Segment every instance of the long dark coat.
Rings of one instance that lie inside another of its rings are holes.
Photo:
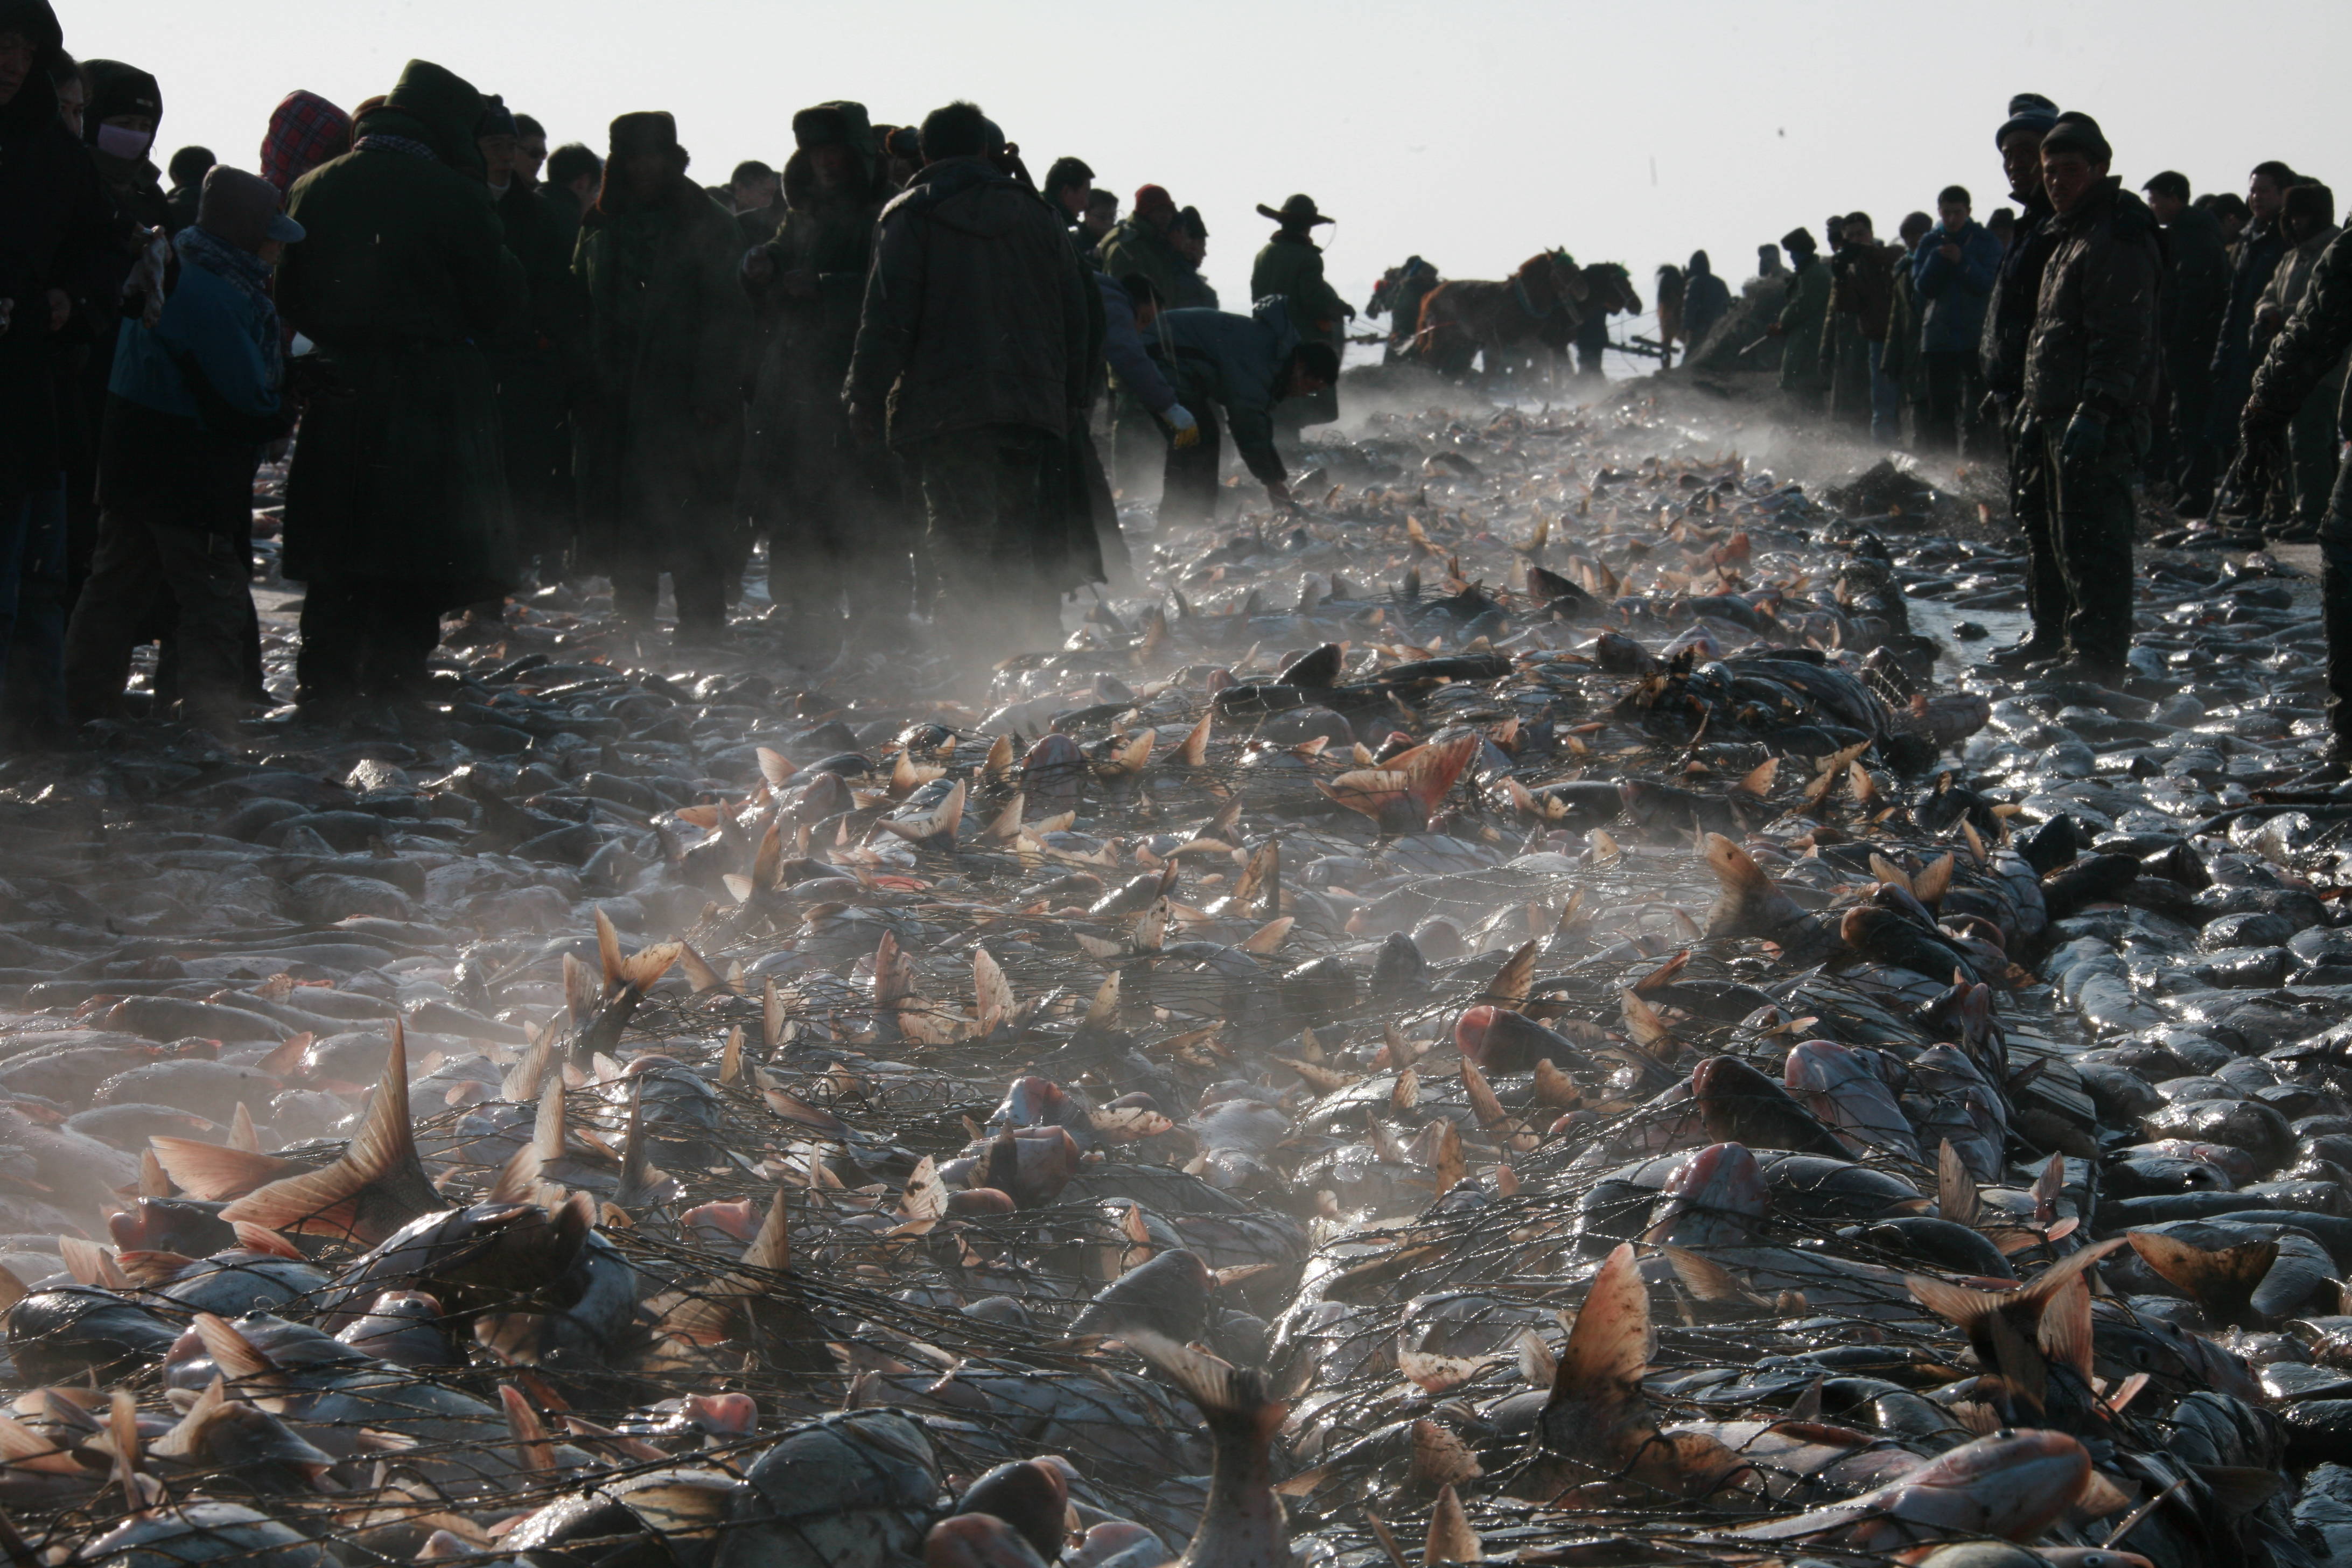
[[[432,146],[437,157],[387,147],[358,148],[308,173],[291,190],[289,209],[307,236],[289,250],[277,286],[281,314],[319,346],[287,492],[284,572],[301,582],[385,581],[404,584],[452,607],[504,594],[515,570],[494,377],[480,343],[524,303],[523,269],[508,249],[486,185],[468,167],[481,100],[470,85],[438,67],[413,63],[385,106],[361,119],[358,136],[392,135]]]
[[[635,210],[608,211],[604,198],[586,215],[573,261],[592,308],[591,380],[578,415],[575,473],[579,483],[583,558],[596,564],[689,531],[705,540],[740,523],[736,503],[752,315],[738,277],[744,247],[732,216],[681,174],[653,204]]]

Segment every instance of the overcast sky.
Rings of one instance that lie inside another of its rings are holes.
[[[2010,92],[2034,89],[2100,118],[2130,183],[2175,166],[2199,189],[2242,187],[2252,164],[2275,156],[2352,191],[2352,120],[2343,109],[2352,0],[2044,0],[1720,3],[1458,0],[967,4],[644,0],[55,0],[74,54],[125,59],[158,75],[166,104],[157,158],[193,142],[250,169],[270,107],[298,86],[349,106],[389,88],[406,58],[432,58],[544,121],[552,138],[602,146],[612,116],[639,108],[671,110],[706,184],[748,156],[782,164],[794,108],[831,98],[860,99],[878,121],[910,121],[950,97],[974,98],[1019,142],[1039,177],[1055,154],[1078,153],[1125,199],[1147,181],[1201,208],[1211,231],[1208,273],[1230,309],[1246,300],[1249,261],[1270,227],[1251,210],[1303,189],[1341,221],[1327,236],[1331,279],[1360,306],[1381,269],[1417,251],[1452,277],[1495,277],[1549,246],[1633,266],[1646,300],[1655,264],[1705,247],[1733,283],[1753,272],[1756,245],[1834,211],[1869,210],[1884,235],[1949,182],[1970,187],[1981,217],[2006,196],[1990,136]]]

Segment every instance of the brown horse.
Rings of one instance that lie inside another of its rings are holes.
[[[1533,342],[1560,349],[1583,318],[1580,306],[1591,293],[1585,275],[1565,250],[1556,249],[1530,258],[1506,281],[1449,280],[1433,289],[1423,300],[1416,338],[1417,357],[1447,375],[1466,375],[1475,358],[1484,353],[1486,373],[1497,373],[1510,350]]]

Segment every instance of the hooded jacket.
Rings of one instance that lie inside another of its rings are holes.
[[[1981,338],[1985,315],[2005,252],[1999,238],[1972,218],[1955,235],[1939,225],[1927,234],[1910,263],[1913,282],[1923,306],[1920,348],[1928,353],[1964,353],[1975,351]],[[1960,250],[1958,260],[1948,260],[1940,253],[1948,243]]]
[[[91,302],[104,296],[111,225],[108,200],[89,153],[60,121],[49,70],[62,48],[61,30],[45,0],[0,0],[0,28],[20,32],[36,43],[35,67],[15,96],[0,109],[0,299],[14,300],[10,325],[0,336],[0,503],[26,486],[46,483],[60,468],[56,378],[58,339],[49,331],[46,293],[61,289],[85,315]]]
[[[1087,305],[1065,226],[1038,196],[979,157],[958,157],[929,163],[882,211],[844,397],[849,406],[888,410],[889,443],[902,447],[954,432],[993,426],[1022,426],[1061,438],[1087,395]]]
[[[1214,402],[1225,410],[1236,447],[1252,474],[1265,483],[1286,482],[1286,470],[1273,443],[1272,410],[1282,395],[1282,375],[1301,339],[1283,299],[1262,300],[1249,316],[1200,308],[1163,311],[1156,326],[1173,369],[1179,400]]]
[[[2160,228],[2144,202],[2109,175],[2071,213],[2053,216],[2047,224],[2055,244],[2042,277],[2034,321],[2026,349],[2023,396],[2037,419],[2061,419],[2079,408],[2113,423],[2154,408],[2159,379],[2156,338],[2164,261]]]

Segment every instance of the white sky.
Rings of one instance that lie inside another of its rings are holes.
[[[1646,301],[1655,264],[1704,247],[1733,285],[1754,270],[1755,245],[1838,210],[1869,210],[1884,234],[1953,181],[1974,191],[1979,217],[2006,197],[1990,137],[2011,91],[2034,90],[2099,117],[2130,184],[2175,166],[2199,189],[2242,188],[2252,163],[2277,156],[2352,195],[2352,128],[2342,96],[2352,25],[2348,0],[2042,0],[1607,1],[1395,0],[1221,0],[825,3],[462,0],[55,0],[75,55],[123,58],[158,75],[166,104],[156,160],[192,142],[249,169],[270,107],[290,88],[310,88],[346,107],[388,89],[406,58],[432,58],[546,123],[552,139],[602,147],[614,114],[670,109],[706,184],[748,156],[782,165],[794,108],[832,98],[859,99],[879,121],[908,122],[950,97],[974,98],[1019,142],[1036,174],[1062,153],[1082,155],[1125,200],[1147,181],[1201,208],[1211,231],[1208,273],[1230,309],[1245,301],[1249,260],[1270,228],[1251,208],[1303,189],[1342,221],[1328,236],[1331,279],[1360,306],[1381,270],[1417,250],[1451,277],[1497,277],[1545,247],[1632,265]]]

